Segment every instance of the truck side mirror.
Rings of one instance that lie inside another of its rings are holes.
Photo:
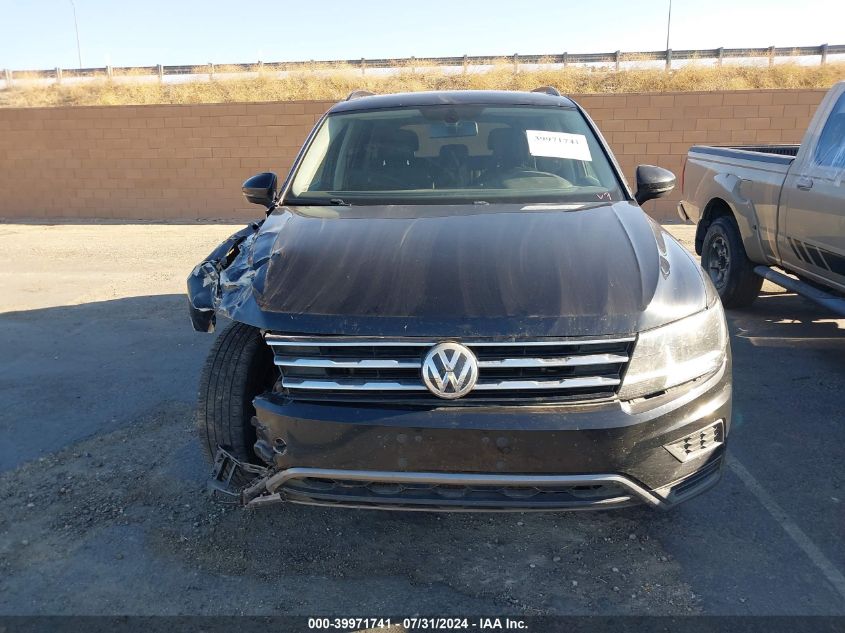
[[[674,189],[676,182],[676,176],[670,171],[660,167],[651,165],[639,165],[636,170],[636,181],[637,189],[635,195],[636,202],[641,205],[646,201],[664,196]]]
[[[278,180],[276,174],[271,172],[265,172],[254,176],[245,181],[242,186],[242,192],[245,197],[250,203],[257,204],[270,208],[272,207],[275,201]]]

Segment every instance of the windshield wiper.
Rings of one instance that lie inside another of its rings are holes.
[[[315,198],[291,196],[285,200],[285,205],[296,206],[324,206],[328,205],[337,206],[352,206],[351,203],[337,197],[328,199],[326,198]]]

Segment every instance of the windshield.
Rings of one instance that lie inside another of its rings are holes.
[[[574,108],[470,105],[439,105],[333,114],[327,117],[314,137],[297,170],[286,203],[291,204],[427,204],[495,202],[595,202],[624,200],[625,196],[609,160],[581,113]]]

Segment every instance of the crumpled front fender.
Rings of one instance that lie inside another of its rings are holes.
[[[225,240],[193,269],[187,280],[187,287],[190,319],[195,330],[201,332],[214,332],[217,312],[230,317],[244,301],[251,296],[252,282],[256,272],[248,255],[262,223],[252,223]]]

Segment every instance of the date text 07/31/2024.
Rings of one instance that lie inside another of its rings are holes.
[[[308,618],[308,628],[312,630],[353,630],[377,628],[387,628],[401,623],[402,627],[407,630],[527,630],[527,623],[523,620],[514,618],[486,617],[475,618],[415,617],[399,619],[379,618]]]

